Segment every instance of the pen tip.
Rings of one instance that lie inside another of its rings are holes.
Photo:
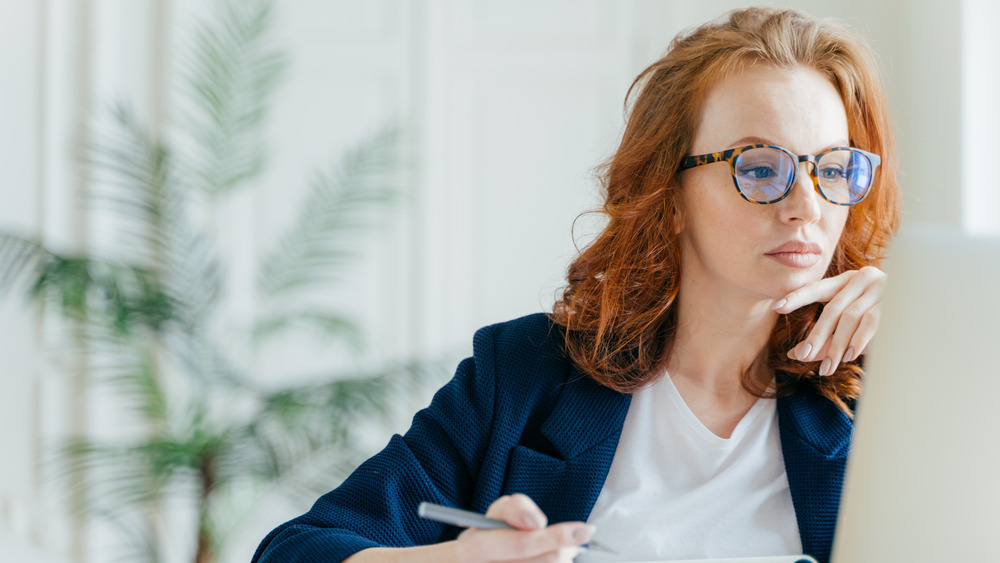
[[[590,541],[586,546],[589,551],[597,552],[616,555],[618,554],[618,552],[598,542],[594,541]]]

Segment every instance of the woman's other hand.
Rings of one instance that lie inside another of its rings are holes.
[[[863,353],[878,328],[881,303],[887,275],[877,268],[868,266],[808,284],[790,293],[775,305],[774,310],[784,315],[810,303],[817,302],[826,303],[818,320],[806,338],[787,353],[790,358],[805,362],[821,361],[819,375],[832,375],[840,362],[852,361]]]
[[[516,529],[509,530],[483,530],[472,528],[466,530],[459,535],[456,545],[460,561],[483,563],[498,561],[511,562],[557,562],[570,563],[579,551],[576,547],[588,541],[593,534],[594,528],[581,522],[566,522],[548,526],[546,516],[530,498],[521,493],[498,498],[489,508],[485,516],[505,521]]]

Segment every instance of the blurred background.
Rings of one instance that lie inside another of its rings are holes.
[[[476,328],[550,308],[572,255],[602,224],[592,216],[577,217],[600,204],[593,169],[614,150],[623,125],[623,98],[634,76],[663,52],[673,35],[748,3],[731,1],[577,0],[245,0],[0,0],[0,231],[11,233],[0,246],[0,280],[8,284],[0,304],[0,561],[247,561],[266,531],[309,508],[311,500],[406,424],[470,348]],[[993,170],[1000,146],[999,4],[989,1],[803,1],[772,3],[839,19],[870,42],[883,71],[900,149],[905,222],[939,224],[984,233],[1000,233],[1000,184]]]

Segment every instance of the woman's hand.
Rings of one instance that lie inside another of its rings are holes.
[[[345,563],[484,563],[495,562],[518,563],[570,563],[579,551],[577,546],[587,542],[593,534],[594,528],[581,522],[566,522],[548,526],[546,517],[530,498],[521,493],[499,498],[488,509],[486,516],[505,521],[516,529],[483,530],[470,528],[461,533],[457,540],[436,544],[405,548],[371,548],[360,551],[347,559]]]
[[[511,562],[556,562],[569,563],[580,552],[576,547],[588,541],[593,534],[595,528],[580,522],[567,522],[547,526],[547,518],[530,498],[521,493],[499,498],[487,510],[486,516],[505,521],[516,529],[510,530],[483,530],[470,528],[460,534],[456,545],[460,561],[478,563],[498,561]]]
[[[787,353],[789,357],[804,362],[822,360],[819,375],[832,375],[840,362],[852,361],[863,353],[878,328],[881,303],[887,275],[877,268],[868,266],[808,284],[792,292],[774,306],[777,313],[786,314],[812,302],[826,302],[823,311],[808,336]]]

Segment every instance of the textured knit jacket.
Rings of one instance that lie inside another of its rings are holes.
[[[474,337],[474,356],[461,362],[453,379],[436,393],[430,405],[416,414],[405,436],[395,435],[383,450],[362,464],[341,486],[320,498],[309,512],[278,527],[267,536],[255,552],[254,563],[328,563],[340,561],[362,549],[379,546],[412,546],[452,540],[461,530],[417,517],[417,504],[426,501],[483,512],[501,495],[519,492],[532,498],[552,522],[586,520],[600,493],[616,450],[631,397],[599,385],[576,369],[561,351],[561,333],[545,315],[538,314],[481,329]],[[825,398],[803,392],[777,401],[781,443],[790,489],[804,550],[822,563],[829,559],[852,426],[850,419]]]

